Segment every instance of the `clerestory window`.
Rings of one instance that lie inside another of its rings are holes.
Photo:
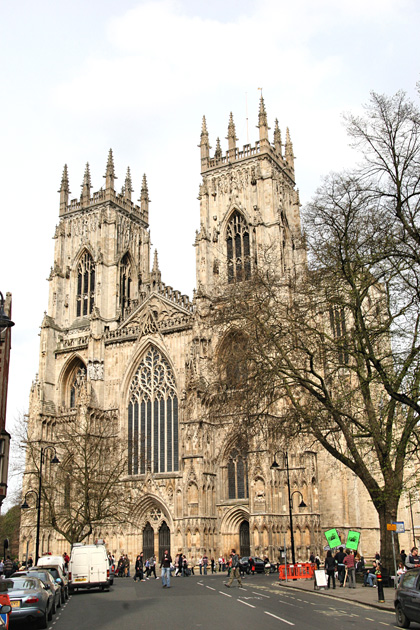
[[[85,251],[79,262],[77,269],[77,317],[88,315],[92,312],[94,304],[95,282],[95,265],[93,260],[89,253]]]
[[[168,362],[154,346],[147,353],[135,374],[130,387],[128,410],[128,475],[143,474],[147,471],[158,473],[177,471],[179,467],[178,424],[178,400],[174,376]]]
[[[228,274],[228,282],[231,283],[244,280],[249,279],[251,274],[250,247],[249,228],[243,216],[236,210],[232,215],[227,227],[226,238]]]

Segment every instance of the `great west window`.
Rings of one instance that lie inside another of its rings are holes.
[[[177,471],[179,467],[178,434],[178,401],[173,373],[169,364],[156,348],[151,348],[146,354],[134,376],[130,388],[128,410],[128,474],[143,474],[149,470],[156,473]]]

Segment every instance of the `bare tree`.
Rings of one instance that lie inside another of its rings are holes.
[[[233,343],[230,350],[230,365],[241,364],[236,384],[232,384],[232,371],[221,368],[208,387],[205,399],[211,408],[239,413],[248,429],[263,422],[273,431],[311,435],[334,457],[355,473],[367,489],[379,517],[381,540],[381,556],[387,567],[392,563],[391,539],[385,525],[396,520],[399,501],[409,469],[408,463],[418,450],[420,360],[419,225],[420,163],[420,114],[402,92],[390,98],[373,94],[363,117],[347,117],[348,132],[360,153],[361,165],[353,172],[334,174],[327,177],[304,213],[305,237],[303,241],[308,250],[308,267],[292,277],[279,275],[276,261],[260,259],[252,280],[229,286],[213,305],[220,326],[247,337],[240,350]]]

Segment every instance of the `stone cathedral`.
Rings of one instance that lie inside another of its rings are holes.
[[[204,553],[217,558],[234,547],[243,555],[267,556],[276,560],[284,543],[291,544],[286,472],[269,469],[276,451],[286,446],[274,444],[243,445],[236,443],[228,426],[215,423],[203,411],[199,385],[200,376],[225,342],[222,331],[211,327],[209,302],[216,286],[247,280],[264,247],[273,247],[283,273],[292,274],[307,261],[305,251],[298,246],[300,231],[300,203],[295,181],[293,146],[287,129],[284,144],[277,119],[270,139],[264,101],[261,97],[258,123],[259,141],[238,148],[232,113],[228,122],[227,149],[223,152],[218,138],[212,155],[206,121],[203,117],[200,145],[202,180],[199,193],[200,211],[195,239],[197,288],[192,299],[163,282],[156,252],[151,260],[149,225],[149,193],[145,175],[142,181],[139,205],[132,201],[133,187],[129,168],[121,194],[116,192],[113,156],[109,151],[103,188],[93,193],[88,164],[85,171],[80,199],[70,199],[67,166],[63,172],[60,191],[59,221],[55,233],[55,255],[49,279],[49,305],[41,326],[39,372],[30,391],[29,435],[54,443],[54,425],[77,405],[77,380],[87,379],[92,404],[103,410],[116,410],[121,443],[127,447],[126,486],[133,503],[133,513],[127,524],[106,522],[89,538],[103,537],[113,554],[127,553],[132,560],[142,549],[147,557],[169,546],[173,555],[182,550],[190,559]],[[307,560],[311,551],[321,553],[325,542],[322,531],[336,526],[345,537],[349,528],[362,531],[362,553],[379,544],[376,515],[356,478],[313,444],[288,444],[291,492],[299,491],[293,498],[293,526],[297,560]],[[63,553],[70,545],[44,522],[41,529],[40,552]],[[35,552],[36,514],[23,514],[21,532],[21,554]],[[30,483],[25,475],[24,493]],[[298,507],[302,496],[306,507]]]

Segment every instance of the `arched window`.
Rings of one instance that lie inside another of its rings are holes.
[[[250,250],[249,228],[243,216],[236,210],[232,215],[227,227],[226,238],[228,273],[228,282],[231,283],[237,281],[241,281],[250,277],[251,273]]]
[[[77,317],[88,315],[92,312],[94,304],[95,282],[95,265],[92,258],[88,252],[85,252],[80,259],[77,269]]]
[[[228,498],[233,499],[248,498],[248,489],[247,470],[246,461],[242,455],[235,449],[231,453],[228,462],[227,470],[228,472]]]
[[[63,406],[73,408],[76,406],[82,388],[86,383],[86,367],[80,359],[75,358],[68,370],[66,378],[64,379],[63,398]]]
[[[122,259],[120,265],[120,304],[121,314],[123,318],[127,309],[129,308],[131,301],[131,286],[132,282],[131,269],[131,264],[129,256],[127,252]]]
[[[155,472],[170,472],[179,470],[178,453],[178,401],[174,377],[169,364],[156,348],[151,348],[147,353],[135,374],[130,387],[130,395],[128,407],[128,474],[143,474],[148,470]]]
[[[248,374],[247,362],[248,346],[248,337],[240,331],[236,330],[229,333],[224,340],[221,348],[219,352],[219,367],[224,375],[226,385],[230,390],[238,387],[244,386],[246,382]]]

